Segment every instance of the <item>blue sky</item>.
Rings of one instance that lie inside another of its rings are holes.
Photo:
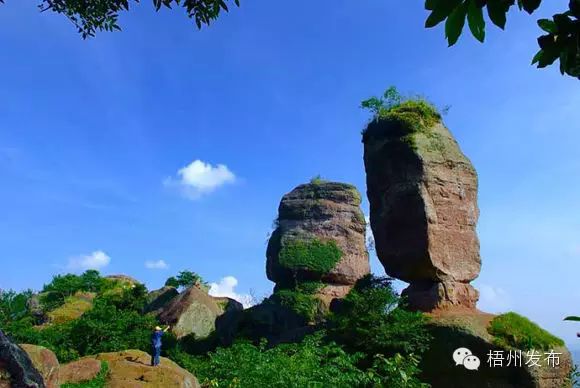
[[[273,286],[265,277],[265,246],[281,195],[315,175],[353,183],[364,193],[365,182],[360,133],[369,116],[359,108],[360,101],[394,84],[403,92],[422,93],[439,106],[451,105],[446,122],[478,170],[480,181],[480,235],[483,269],[476,285],[482,293],[480,308],[493,312],[516,310],[576,345],[577,325],[560,320],[566,315],[580,314],[580,181],[580,91],[578,81],[560,76],[556,68],[540,71],[528,65],[536,50],[537,26],[529,16],[512,12],[506,33],[490,26],[484,46],[466,34],[454,48],[447,48],[442,29],[425,30],[422,1],[399,2],[383,0],[294,2],[242,1],[242,6],[199,32],[180,11],[154,13],[148,0],[120,19],[123,32],[99,34],[95,39],[83,41],[65,17],[37,12],[34,1],[8,1],[0,9],[1,70],[0,75],[0,252],[2,288],[40,288],[53,274],[81,267],[88,256],[105,273],[125,273],[144,281],[153,289],[178,270],[190,268],[212,283],[231,275],[238,280],[236,293],[267,295]],[[568,1],[552,1],[536,17],[549,15],[565,7]],[[381,265],[373,258],[373,271],[383,273]],[[223,284],[233,287],[230,277]]]

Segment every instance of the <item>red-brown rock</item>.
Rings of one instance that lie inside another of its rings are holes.
[[[318,293],[326,299],[344,296],[356,281],[370,272],[368,253],[366,247],[366,223],[360,207],[361,199],[360,194],[354,186],[342,183],[321,181],[314,181],[308,184],[300,185],[282,198],[278,212],[277,227],[269,241],[267,252],[267,277],[278,284],[284,284],[292,280],[297,273],[303,279],[320,278],[326,286]],[[279,255],[284,245],[297,240],[333,241],[342,252],[341,260],[327,273],[314,273],[309,268],[289,269],[280,264]]]
[[[61,365],[59,372],[59,380],[61,384],[70,383],[80,383],[94,379],[99,373],[102,367],[101,362],[92,358],[82,358],[82,359]]]
[[[440,122],[424,130],[410,133],[402,131],[396,122],[376,120],[369,125],[364,137],[364,158],[367,177],[367,192],[370,204],[370,219],[378,257],[389,275],[413,284],[406,292],[410,299],[418,303],[417,308],[428,311],[435,308],[459,304],[474,308],[477,299],[477,292],[467,284],[478,276],[481,266],[476,225],[478,218],[477,193],[478,183],[476,171],[462,152],[449,131]]]

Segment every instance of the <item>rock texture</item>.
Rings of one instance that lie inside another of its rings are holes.
[[[86,359],[93,359],[107,362],[109,369],[106,381],[106,388],[139,388],[143,387],[184,388],[196,388],[200,387],[196,377],[167,358],[161,357],[159,366],[154,367],[150,366],[151,356],[144,352],[137,350],[129,350],[121,352],[103,353]]]
[[[95,379],[101,370],[101,361],[91,358],[82,358],[82,359],[61,365],[59,372],[59,380],[61,384],[68,383],[79,383]]]
[[[270,238],[267,250],[267,275],[269,279],[283,286],[294,278],[311,279],[320,279],[325,285],[318,295],[330,299],[344,296],[358,279],[369,273],[369,261],[365,243],[366,223],[360,207],[361,199],[360,194],[354,186],[348,184],[322,181],[300,185],[283,197],[279,206],[277,222],[277,227]],[[280,261],[280,253],[284,246],[297,241],[307,241],[314,239],[324,242],[333,241],[343,253],[335,267],[324,273],[318,273],[307,267],[289,268]]]
[[[44,347],[35,345],[25,344],[21,344],[20,346],[29,356],[34,366],[40,373],[43,378],[46,388],[57,388],[60,386],[59,379],[59,372],[60,364],[55,354],[50,350]]]
[[[165,306],[172,300],[180,294],[175,287],[165,286],[160,289],[150,292],[147,297],[147,301],[148,303],[144,311],[146,313],[152,312],[156,314],[160,313]]]
[[[39,371],[35,368],[31,359],[27,353],[22,348],[15,344],[0,330],[0,388],[18,387],[21,388],[43,388],[46,386],[43,378]]]
[[[367,177],[367,192],[370,205],[370,219],[377,255],[389,275],[412,284],[405,292],[412,307],[426,311],[444,308],[475,308],[479,293],[468,283],[478,276],[481,266],[476,225],[479,214],[477,203],[478,178],[474,167],[461,151],[456,141],[448,130],[440,122],[427,129],[409,134],[395,121],[375,119],[368,127],[363,137],[364,147],[364,160]]]
[[[433,315],[429,326],[433,339],[428,351],[423,355],[420,367],[422,371],[421,380],[430,384],[434,388],[562,388],[571,386],[568,377],[572,367],[572,360],[569,351],[563,347],[553,349],[555,353],[559,353],[559,365],[550,366],[545,360],[545,351],[537,351],[541,356],[540,367],[530,367],[525,365],[527,360],[526,350],[522,350],[522,367],[506,366],[509,349],[502,348],[494,343],[494,338],[488,333],[487,328],[494,315],[476,312],[466,313],[443,312],[442,314]],[[457,366],[452,358],[453,351],[461,347],[467,348],[480,359],[481,364],[477,372],[468,370],[461,365]],[[504,355],[503,367],[492,367],[487,363],[489,351],[502,351]]]
[[[194,286],[184,291],[170,301],[159,315],[159,320],[163,323],[171,326],[171,331],[179,338],[183,337],[190,334],[194,334],[196,338],[206,338],[215,328],[216,319],[224,312],[214,299],[205,292],[199,288]]]

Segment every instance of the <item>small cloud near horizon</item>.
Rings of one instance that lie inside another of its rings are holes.
[[[66,268],[67,270],[76,271],[83,271],[91,269],[99,270],[109,265],[112,259],[104,252],[99,250],[86,255],[81,255],[69,258]]]
[[[494,313],[504,313],[512,308],[511,300],[508,294],[504,289],[485,284],[480,284],[482,285],[477,286],[480,292],[480,298],[478,304],[478,308],[484,311],[488,311]]]
[[[232,299],[236,300],[242,304],[245,308],[249,308],[254,304],[252,296],[248,294],[239,294],[234,291],[238,284],[238,280],[232,276],[226,276],[221,279],[218,283],[210,283],[209,295],[216,297],[228,297]]]
[[[234,173],[224,164],[219,164],[215,166],[198,159],[186,166],[178,170],[176,177],[169,177],[164,180],[164,185],[168,187],[178,187],[184,196],[192,200],[198,199],[204,195],[211,193],[221,186],[234,183],[237,179]]]
[[[161,260],[152,261],[154,260],[147,260],[145,263],[145,267],[148,269],[165,269],[169,268],[169,266],[164,260],[160,259]]]

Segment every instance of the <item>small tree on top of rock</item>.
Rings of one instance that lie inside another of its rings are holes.
[[[201,288],[205,290],[209,289],[208,283],[204,281],[202,277],[198,274],[194,272],[188,270],[184,270],[179,272],[177,276],[168,278],[165,283],[165,286],[169,286],[177,288],[189,288],[195,286]]]

